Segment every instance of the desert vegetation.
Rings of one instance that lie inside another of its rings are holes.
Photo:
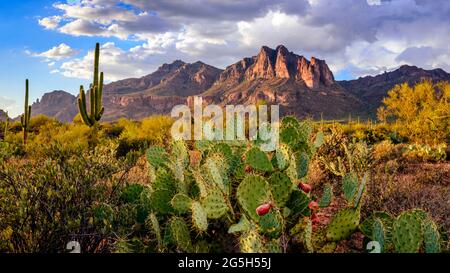
[[[99,50],[97,44],[93,82],[86,95],[82,86],[79,98],[80,114],[69,124],[44,116],[29,117],[32,109],[28,106],[28,80],[26,86],[25,112],[21,120],[0,122],[0,252],[65,252],[68,241],[79,241],[82,252],[102,253],[107,252],[162,253],[171,252],[249,252],[266,253],[305,252],[367,252],[367,242],[378,241],[376,252],[447,252],[450,226],[450,167],[448,156],[450,109],[449,104],[450,84],[445,82],[435,84],[425,81],[414,86],[400,85],[391,90],[378,112],[379,120],[375,122],[330,122],[286,116],[281,120],[279,145],[274,152],[264,152],[259,148],[263,141],[183,141],[170,139],[170,130],[173,120],[166,116],[151,116],[140,121],[123,119],[109,123],[101,121],[103,110],[101,103],[103,76],[98,70]]]

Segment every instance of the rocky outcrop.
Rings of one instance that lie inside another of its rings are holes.
[[[45,115],[51,117],[53,117],[62,122],[71,122],[78,112],[77,104],[77,100],[75,96],[71,94],[64,91],[55,91],[44,94],[43,97],[32,104],[32,116],[41,115]]]
[[[228,67],[221,75],[217,84],[234,84],[239,83],[245,80],[250,81],[261,79],[269,80],[280,79],[293,79],[297,81],[302,82],[310,89],[315,89],[321,86],[329,86],[334,84],[334,77],[331,71],[328,67],[325,61],[312,57],[309,62],[305,57],[297,55],[291,52],[281,44],[276,49],[272,49],[266,46],[262,47],[258,55],[251,58],[246,58]]]
[[[108,84],[104,86],[104,93],[106,97],[110,95],[123,95],[135,93],[144,93],[149,95],[168,96],[187,96],[200,93],[211,87],[213,83],[217,80],[222,70],[200,62],[196,62],[192,64],[177,60],[170,64],[164,64],[158,68],[155,72],[141,78],[126,79]]]

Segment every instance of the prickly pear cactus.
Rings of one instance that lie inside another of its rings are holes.
[[[168,155],[164,148],[155,146],[149,148],[146,153],[147,161],[155,168],[163,166],[168,162]]]
[[[261,217],[257,215],[256,210],[257,207],[264,203],[271,202],[271,197],[270,192],[269,185],[265,179],[260,176],[256,176],[252,175],[247,177],[242,181],[238,187],[236,196],[239,203],[243,209],[252,220],[258,223]]]
[[[367,237],[371,240],[375,240],[374,236],[373,235],[373,227],[374,223],[377,219],[381,220],[387,236],[387,240],[389,241],[389,235],[392,228],[393,222],[394,220],[392,216],[388,213],[379,211],[375,211],[368,217],[359,225],[359,230]]]
[[[177,217],[172,217],[169,221],[170,234],[173,240],[179,249],[186,252],[190,251],[192,245],[188,226],[187,225],[183,218]]]
[[[208,228],[207,214],[202,206],[199,202],[195,201],[194,201],[191,208],[192,212],[192,221],[194,226],[198,231],[202,232],[206,232]]]
[[[332,184],[327,183],[324,187],[323,194],[321,198],[318,203],[320,208],[324,208],[329,206],[333,197],[333,189],[331,185]]]
[[[272,195],[276,205],[281,208],[282,207],[284,207],[290,196],[293,189],[293,184],[287,175],[283,173],[279,172],[276,172],[272,174],[268,180],[270,187]]]
[[[375,219],[373,223],[373,235],[374,241],[378,242],[380,246],[380,251],[383,252],[384,252],[386,240],[386,232],[383,223],[380,219]]]
[[[148,215],[146,222],[146,226],[153,234],[156,238],[157,242],[157,247],[159,251],[161,251],[163,247],[163,241],[162,239],[160,226],[157,218],[155,214],[153,213],[152,213]]]
[[[283,251],[280,245],[280,244],[279,240],[269,240],[264,246],[266,254],[267,253],[282,253]]]
[[[209,219],[218,219],[225,215],[229,210],[229,208],[225,200],[223,193],[217,188],[213,188],[201,201],[202,205],[206,212]]]
[[[246,159],[246,164],[250,166],[255,170],[263,172],[272,172],[274,169],[271,163],[266,154],[258,148],[254,147],[249,150],[245,155]]]
[[[357,177],[355,173],[349,172],[351,173],[347,173],[343,178],[342,185],[342,187],[345,199],[350,203],[353,201],[358,189],[359,182]]]
[[[296,221],[300,216],[310,216],[310,210],[308,207],[308,205],[311,201],[310,197],[302,191],[295,189],[292,193],[290,198],[286,205],[290,210],[290,218],[292,221]]]
[[[276,151],[275,157],[274,157],[276,165],[280,171],[283,171],[288,168],[288,167],[290,163],[290,151],[288,146],[284,144],[280,144]]]
[[[436,225],[433,221],[427,219],[423,222],[424,240],[424,249],[426,253],[440,253],[441,251],[441,241],[440,234]]]
[[[283,230],[283,224],[284,226],[283,219],[281,213],[277,210],[272,209],[271,211],[263,216],[260,217],[259,225],[261,234],[263,234],[269,237],[270,238],[278,238],[281,234]]]
[[[207,174],[211,181],[212,181],[225,193],[229,193],[230,189],[230,187],[228,177],[226,171],[226,160],[220,156],[216,155],[208,157],[205,161],[205,163],[204,168]]]
[[[336,214],[331,222],[327,228],[326,237],[329,241],[337,241],[345,239],[349,237],[357,228],[359,224],[360,218],[360,210],[352,208],[347,208],[342,210],[341,210]]]
[[[297,179],[300,179],[306,176],[308,172],[309,164],[310,159],[309,158],[308,154],[304,152],[297,154],[296,155],[296,169]]]
[[[264,245],[262,239],[262,238],[256,230],[251,230],[241,235],[240,240],[240,248],[242,253],[264,253]]]
[[[421,216],[417,213],[413,211],[407,211],[400,214],[395,220],[393,224],[392,233],[393,241],[395,248],[396,252],[401,253],[414,253],[418,252],[423,241],[423,237],[422,222]]]
[[[240,219],[238,223],[231,225],[229,229],[228,228],[228,233],[234,233],[245,232],[249,231],[252,227],[251,224],[245,215],[243,215]]]
[[[185,194],[181,193],[179,193],[175,195],[171,201],[171,203],[172,207],[180,213],[187,213],[190,209],[192,205],[193,201],[190,197]]]

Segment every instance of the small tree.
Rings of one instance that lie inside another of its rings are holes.
[[[383,101],[383,106],[378,109],[378,119],[384,122],[391,123],[396,131],[414,141],[430,144],[435,144],[449,140],[450,130],[450,83],[446,82],[442,82],[435,84],[428,80],[418,83],[412,87],[406,83],[396,86],[388,92],[388,96]]]

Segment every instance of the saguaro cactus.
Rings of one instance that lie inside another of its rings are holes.
[[[7,132],[8,132],[9,120],[9,116],[7,110],[5,113],[5,120],[4,135],[4,140],[6,140]]]
[[[31,107],[32,106],[28,105],[29,93],[29,81],[27,78],[26,83],[25,101],[24,110],[24,114],[22,114],[21,119],[21,124],[23,132],[23,139],[25,145],[27,142],[28,132],[31,115]]]
[[[99,64],[100,46],[97,42],[95,51],[94,72],[93,82],[90,86],[89,92],[90,98],[90,113],[87,112],[86,95],[83,86],[80,86],[80,96],[78,100],[79,111],[83,121],[85,124],[92,127],[100,120],[102,116],[104,111],[104,107],[102,107],[102,100],[103,78],[103,72],[99,73]]]

